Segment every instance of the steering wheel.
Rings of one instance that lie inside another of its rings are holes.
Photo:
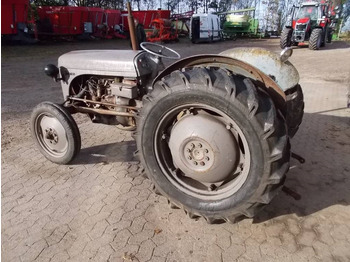
[[[142,42],[140,45],[141,48],[147,52],[156,56],[169,59],[179,59],[181,58],[180,54],[179,54],[175,51],[174,50],[162,45],[157,44],[148,42]],[[171,54],[167,55],[167,54],[163,52],[166,51]]]

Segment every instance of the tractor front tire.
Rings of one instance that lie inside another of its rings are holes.
[[[314,50],[319,50],[320,46],[321,48],[322,42],[323,30],[320,28],[316,28],[312,30],[311,35],[309,41],[309,49]]]
[[[34,108],[31,117],[31,129],[32,135],[37,144],[40,151],[46,158],[52,162],[59,164],[66,164],[73,160],[80,150],[81,146],[81,139],[79,130],[74,120],[69,112],[63,106],[49,102],[42,102]]]
[[[280,41],[280,45],[281,49],[283,49],[292,45],[292,40],[291,40],[293,32],[293,29],[291,28],[284,28],[281,34]]]
[[[245,217],[252,217],[278,193],[284,184],[286,174],[289,168],[290,146],[284,119],[276,109],[273,102],[267,93],[257,88],[250,79],[221,68],[192,68],[181,71],[175,71],[156,83],[153,91],[143,99],[143,107],[138,117],[137,130],[135,136],[138,148],[136,154],[139,158],[156,191],[165,196],[173,207],[183,208],[190,218],[204,217],[209,224],[225,221],[234,223]]]

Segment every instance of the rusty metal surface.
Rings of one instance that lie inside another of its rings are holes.
[[[111,107],[131,109],[136,111],[140,110],[140,108],[132,106],[121,105],[112,103],[108,103],[99,101],[95,101],[91,100],[78,98],[70,97],[69,100],[72,101],[77,101],[89,103],[96,104],[98,104]]]
[[[209,66],[224,67],[236,73],[252,78],[260,87],[265,89],[279,106],[283,109],[286,98],[285,94],[281,88],[267,75],[257,68],[243,61],[233,58],[225,56],[215,55],[196,55],[181,60],[176,62],[168,67],[157,76],[154,81],[153,85],[165,76],[176,70],[181,70],[182,68],[186,68],[198,66]]]
[[[130,37],[133,51],[134,50],[138,50],[138,41],[136,37],[135,26],[134,19],[132,15],[132,12],[130,2],[127,2],[128,20],[130,33]]]
[[[265,49],[261,48],[233,48],[220,53],[222,55],[243,61],[257,68],[263,72],[268,76],[273,79],[276,83],[284,92],[298,84],[300,79],[298,72],[294,66],[288,61],[282,62],[279,55],[275,53]]]
[[[76,110],[77,112],[84,113],[89,113],[106,115],[110,115],[128,117],[134,117],[135,115],[136,114],[124,112],[119,112],[110,110],[102,109],[91,108],[79,106],[73,106]]]

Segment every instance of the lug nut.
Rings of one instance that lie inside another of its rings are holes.
[[[205,149],[205,153],[209,153],[209,150],[207,149]]]
[[[206,164],[202,161],[201,163],[200,161],[200,165],[203,166]]]
[[[192,142],[190,145],[191,148],[194,148],[195,146]]]
[[[209,157],[205,157],[205,160],[208,161],[210,160]]]
[[[192,151],[188,148],[187,147],[186,152],[190,152]]]
[[[194,165],[198,165],[198,162],[194,161],[194,163],[193,161]]]
[[[202,144],[200,142],[198,145],[199,148],[202,148]]]
[[[188,160],[192,160],[192,157],[190,156],[188,156]]]

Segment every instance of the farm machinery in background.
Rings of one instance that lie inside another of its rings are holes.
[[[1,1],[1,30],[2,40],[9,41],[20,41],[28,43],[32,43],[36,42],[37,34],[34,18],[32,15],[30,7],[28,0],[7,0],[5,1]],[[29,33],[31,31],[33,31],[35,35],[35,39],[31,37]]]
[[[231,39],[235,40],[239,36],[258,36],[259,21],[250,15],[251,12],[255,12],[255,8],[249,8],[245,9],[218,13],[218,15],[224,16],[222,27],[223,29],[223,35],[224,39]]]
[[[138,20],[139,23],[143,25],[145,30],[149,30],[152,29],[152,21],[155,19],[170,19],[170,10],[149,10],[145,11],[132,11],[132,14],[134,18]],[[129,32],[128,13],[128,11],[122,11],[122,16],[121,25],[124,29],[125,31]]]
[[[178,41],[178,37],[177,30],[172,26],[172,22],[170,19],[158,18],[159,19],[154,19],[151,24],[153,29],[148,31],[147,34],[147,41],[150,42],[161,42],[174,41]]]
[[[103,37],[107,38],[110,33],[110,27],[112,27],[110,12],[109,10],[104,10],[100,8],[80,7],[66,6],[37,6],[36,11],[38,17],[36,23],[38,27],[39,39],[50,38],[63,38],[70,39],[76,37],[88,37],[92,35],[96,37]],[[112,10],[119,12],[116,19],[120,18],[120,10]]]
[[[291,10],[284,28],[281,35],[280,42],[280,46],[283,50],[286,47],[302,45],[307,41],[309,45],[309,49],[313,50],[317,50],[321,47],[324,47],[326,42],[331,44],[332,37],[340,12],[339,7],[334,7],[331,2],[305,2],[297,6],[294,5]]]
[[[39,20],[37,21],[39,30],[39,35],[47,35],[51,37],[57,36],[60,37],[64,36],[75,37],[92,37],[108,39],[115,38],[120,38],[124,39],[128,38],[129,32],[129,27],[127,19],[127,12],[114,9],[104,9],[96,7],[80,7],[64,6],[60,7],[56,6],[47,6],[43,7],[38,7],[38,14]],[[134,17],[143,24],[145,29],[150,29],[152,20],[156,18],[170,18],[170,11],[166,10],[149,10],[145,11],[139,11],[133,12]],[[43,28],[42,24],[46,25]]]
[[[171,17],[172,23],[173,25],[176,29],[178,33],[179,37],[188,37],[189,35],[190,30],[188,25],[190,22],[192,15],[193,17],[194,11],[189,11],[184,13],[178,14],[173,14]]]
[[[106,9],[95,7],[56,6],[38,6],[34,8],[30,6],[29,0],[7,0],[1,2],[1,10],[2,14],[1,23],[1,32],[3,40],[14,40],[29,43],[33,43],[39,40],[57,38],[69,39],[78,38],[89,38],[91,37],[108,39],[113,38],[127,38],[129,34],[129,29],[128,22],[126,18],[126,12],[114,9]],[[148,10],[146,11],[139,11],[133,12],[134,17],[140,21],[146,30],[152,29],[152,21],[156,19],[170,19],[170,10]]]
[[[159,18],[152,20],[151,25],[152,29],[147,29],[147,42],[159,42],[178,41],[180,36],[189,36],[189,29],[187,23],[191,18],[194,12],[190,11],[182,14],[176,14],[172,15],[170,19],[163,18]]]

